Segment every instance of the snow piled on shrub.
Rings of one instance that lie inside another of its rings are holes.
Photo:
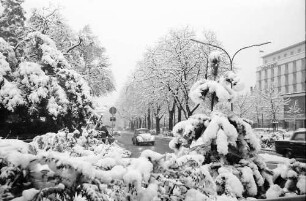
[[[4,82],[1,88],[0,89],[0,103],[8,110],[13,112],[16,107],[16,106],[26,104],[22,95],[22,91],[18,88],[16,83],[14,82],[10,82],[5,79],[4,78]]]
[[[208,116],[199,114],[192,116],[186,120],[175,125],[173,132],[174,136],[168,145],[175,153],[160,154],[149,150],[143,151],[139,158],[124,158],[130,156],[130,152],[123,149],[116,144],[102,144],[95,130],[84,130],[81,134],[77,132],[71,133],[64,131],[56,133],[49,133],[34,138],[33,142],[29,144],[18,141],[0,140],[0,164],[1,168],[0,181],[0,192],[4,192],[1,198],[9,199],[14,197],[18,200],[34,198],[47,200],[57,197],[63,200],[173,200],[181,201],[186,200],[235,200],[265,198],[275,198],[300,194],[305,194],[305,185],[306,165],[298,162],[293,159],[273,170],[268,169],[262,157],[258,154],[260,149],[260,141],[253,131],[249,122],[231,114],[225,114],[219,111],[214,111]],[[219,101],[231,101],[235,95],[235,90],[229,88],[230,83],[234,85],[240,82],[236,75],[230,72],[216,82],[201,81],[193,86],[190,93],[194,100],[201,101],[210,93],[216,95]],[[84,108],[88,106],[90,97],[88,85],[73,71],[60,68],[57,79],[63,82],[68,92],[75,95],[73,109]],[[50,102],[51,113],[56,114],[58,110],[53,105],[55,101],[55,97]],[[42,39],[52,48],[52,43],[46,39]],[[58,96],[65,100],[64,95],[59,92]],[[219,60],[216,55],[212,60]],[[41,73],[38,69],[36,73]]]
[[[287,165],[281,166],[273,172],[267,168],[261,158],[255,154],[251,158],[244,154],[245,158],[237,160],[232,158],[230,150],[226,156],[223,152],[219,153],[214,144],[218,141],[212,140],[209,153],[205,151],[206,147],[194,149],[176,146],[176,148],[183,149],[179,154],[169,153],[162,154],[149,150],[144,150],[139,158],[124,158],[129,156],[129,152],[121,148],[116,143],[110,144],[102,144],[91,131],[82,134],[61,131],[57,133],[49,133],[35,138],[30,144],[17,140],[0,140],[0,149],[3,150],[0,154],[2,168],[0,176],[0,182],[9,181],[17,177],[24,181],[30,182],[33,189],[23,185],[19,194],[13,193],[17,200],[33,195],[47,198],[53,194],[58,196],[63,195],[70,200],[94,200],[98,199],[109,200],[166,200],[234,200],[251,197],[260,198],[270,198],[284,195],[305,194],[305,172],[306,168],[304,164],[291,160]],[[279,177],[291,182],[286,184],[277,183]],[[19,181],[9,189],[20,188]],[[6,185],[1,187],[3,189],[7,189]],[[238,131],[239,138],[242,131]],[[240,148],[238,142],[236,148]],[[292,189],[300,189],[292,192]],[[175,139],[181,137],[176,135]]]
[[[0,82],[1,84],[4,78],[2,77],[5,76],[7,73],[8,72],[11,70],[9,66],[9,64],[6,60],[6,56],[5,58],[1,52],[0,53]]]
[[[48,36],[43,34],[42,33],[37,31],[38,32],[35,32],[29,33],[25,41],[29,41],[30,45],[34,45],[37,43],[39,44],[39,48],[40,48],[42,52],[42,56],[41,60],[43,64],[47,64],[53,67],[54,68],[59,68],[57,67],[64,68],[71,68],[69,64],[63,55],[59,50],[57,50],[55,42]]]
[[[27,100],[31,103],[35,104],[40,102],[42,98],[46,98],[48,94],[48,87],[47,87],[49,80],[49,76],[46,75],[42,70],[40,65],[32,62],[23,62],[19,64],[19,67],[14,74],[17,78],[17,82],[21,84],[19,85],[27,89],[24,90],[30,90],[30,92],[27,96]]]
[[[240,79],[234,72],[230,71],[229,71],[225,73],[225,75],[220,77],[218,81],[202,79],[193,84],[190,91],[189,96],[193,102],[197,104],[202,103],[208,95],[209,94],[215,94],[218,99],[219,102],[233,102],[237,96],[236,92],[241,91],[244,87],[243,83],[241,83]],[[235,87],[231,88],[231,86],[232,85]]]

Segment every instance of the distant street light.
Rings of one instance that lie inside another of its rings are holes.
[[[230,69],[232,72],[233,66],[233,62],[236,55],[241,51],[252,47],[256,47],[265,45],[270,43],[272,42],[267,42],[259,44],[256,44],[248,46],[243,47],[238,50],[234,53],[232,57],[230,55],[226,50],[221,47],[219,47],[219,46],[208,43],[207,43],[193,39],[190,39],[191,41],[205,45],[211,46],[219,49],[223,51],[227,56],[230,62]],[[233,103],[231,103],[231,111],[233,111]]]

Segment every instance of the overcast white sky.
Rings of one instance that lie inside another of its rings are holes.
[[[236,66],[242,69],[239,72],[248,87],[255,85],[255,74],[256,68],[261,62],[259,52],[260,49],[265,51],[265,54],[296,43],[305,40],[305,0],[188,0],[69,0],[52,0],[53,4],[60,4],[63,8],[62,13],[71,27],[77,31],[87,24],[91,26],[93,31],[99,38],[105,48],[110,59],[111,66],[115,76],[118,91],[119,91],[127,77],[141,57],[146,48],[154,44],[159,38],[163,36],[172,28],[178,28],[188,26],[192,28],[200,34],[205,29],[214,31],[217,35],[218,40],[222,42],[224,48],[232,54],[241,47],[264,42],[271,41],[272,43],[260,48],[249,49],[239,53],[235,59]],[[49,0],[25,0],[24,7],[28,10],[34,7],[39,7],[43,5],[48,5]],[[105,103],[111,106],[119,94],[114,92],[111,96],[104,98]]]

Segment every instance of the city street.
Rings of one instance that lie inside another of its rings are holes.
[[[163,154],[167,152],[169,152],[167,153],[173,152],[169,147],[168,145],[171,138],[167,138],[158,136],[155,136],[155,145],[153,146],[143,146],[145,145],[137,146],[132,144],[132,139],[133,133],[131,132],[122,132],[120,136],[116,136],[115,138],[118,142],[119,145],[128,150],[132,152],[131,158],[132,157],[139,157],[140,153],[144,150],[149,149],[157,152]]]
[[[135,158],[140,156],[141,152],[147,149],[163,154],[167,152],[169,153],[173,152],[169,147],[168,145],[171,138],[159,136],[155,136],[155,144],[154,146],[148,145],[150,146],[146,145],[137,146],[132,144],[132,138],[133,134],[134,133],[125,131],[126,132],[122,132],[120,136],[115,136],[115,138],[120,146],[132,152],[131,157]],[[267,162],[268,168],[273,169],[277,167],[277,163],[275,162]],[[275,155],[275,153],[274,152],[270,152],[267,154]],[[267,153],[266,151],[262,151],[259,153],[264,154],[262,153]]]

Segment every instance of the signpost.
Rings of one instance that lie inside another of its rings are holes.
[[[114,122],[116,121],[116,117],[114,115],[116,114],[117,110],[115,107],[111,107],[109,110],[110,114],[112,114],[112,117],[110,117],[110,121],[112,122],[112,134],[113,136]]]

